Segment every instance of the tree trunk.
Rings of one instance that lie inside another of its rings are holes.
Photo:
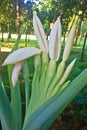
[[[83,45],[81,56],[81,59],[79,60],[83,61],[84,59],[84,54],[86,42],[87,34],[87,32],[86,32]]]
[[[0,28],[1,38],[1,42],[5,41],[4,40],[3,33],[2,25],[0,21]]]
[[[16,0],[16,26],[17,24],[16,29],[16,34],[18,35],[20,31],[20,9],[19,4],[19,0]]]
[[[46,39],[48,40],[49,33],[50,31],[49,30],[51,29],[47,29],[46,34]]]
[[[63,37],[63,41],[61,42],[65,43],[66,33],[64,31]]]
[[[25,39],[25,46],[27,47],[28,35],[28,21],[26,21],[26,26]]]
[[[79,23],[78,28],[76,34],[76,39],[75,37],[74,45],[77,45],[79,34],[80,36],[80,30],[82,22],[82,18]]]
[[[8,47],[10,47],[9,43],[9,39],[11,39],[10,27],[10,22],[8,22],[8,38],[7,39],[8,43]]]
[[[11,37],[10,28],[10,22],[8,22],[8,42]]]

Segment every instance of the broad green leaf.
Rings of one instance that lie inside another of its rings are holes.
[[[11,124],[12,122],[12,128],[10,129],[15,130],[21,130],[22,120],[22,110],[20,109],[22,109],[21,105],[21,101],[20,90],[18,83],[15,87],[11,87],[11,103],[12,113],[12,117],[11,122],[12,120]]]
[[[1,80],[1,77],[0,79],[0,117],[2,125],[2,128],[3,126],[5,130],[11,130],[11,109],[10,104],[8,98],[6,94],[6,92],[4,88],[4,86]]]

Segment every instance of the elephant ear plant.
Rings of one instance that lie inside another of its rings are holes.
[[[70,62],[68,66],[66,66],[66,63],[69,57],[73,43],[73,37],[74,39],[76,25],[73,25],[70,31],[62,56],[62,60],[59,62],[57,62],[59,59],[61,51],[61,28],[60,17],[58,17],[58,18],[54,24],[50,33],[50,36],[49,43],[47,43],[45,33],[40,20],[39,20],[38,16],[34,14],[33,19],[33,25],[36,37],[37,37],[39,48],[31,47],[27,47],[18,49],[17,50],[20,37],[20,34],[17,40],[13,49],[13,51],[6,59],[3,64],[4,67],[4,65],[8,65],[8,73],[11,91],[11,104],[8,97],[7,96],[4,86],[0,78],[0,117],[2,128],[4,130],[48,130],[50,126],[51,126],[53,122],[62,112],[72,100],[80,91],[87,83],[87,68],[71,82],[68,79],[70,73],[75,63],[76,59],[72,59],[74,60]],[[19,73],[22,68],[25,86],[25,115],[22,114],[21,97],[23,98],[21,94],[20,93],[20,89],[19,85],[18,80]],[[31,57],[34,58],[34,73],[32,83],[32,85],[30,85],[29,80],[29,66],[27,63],[27,59]]]

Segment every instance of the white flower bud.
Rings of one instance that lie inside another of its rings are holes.
[[[61,85],[65,82],[69,75],[75,63],[76,59],[76,57],[68,66],[65,71],[59,83],[59,85]]]
[[[75,26],[73,25],[69,34],[68,40],[67,40],[63,54],[63,61],[66,62],[69,56],[73,45],[73,41],[75,33]]]
[[[61,28],[60,17],[59,17],[54,24],[50,34],[49,47],[49,55],[51,59],[52,60],[57,61],[59,59],[61,48]]]
[[[34,14],[33,17],[33,23],[34,31],[36,35],[39,45],[42,50],[43,51],[47,53],[48,53],[48,47],[46,37],[42,24],[40,20],[36,14]]]

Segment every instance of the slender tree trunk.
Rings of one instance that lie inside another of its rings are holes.
[[[46,38],[48,41],[49,31],[50,33],[50,28],[48,28],[46,32]]]
[[[80,34],[79,40],[78,43],[79,47],[80,46],[82,39],[83,35],[82,37],[82,34]]]
[[[8,40],[7,38],[8,43],[8,47],[10,47],[9,44],[9,39],[11,38],[10,27],[10,22],[8,22]]]
[[[83,61],[84,59],[84,54],[86,42],[87,34],[87,30],[86,32],[83,45],[81,56],[81,59],[79,60]]]
[[[10,22],[8,22],[8,41],[11,37],[10,28]]]
[[[17,29],[16,30],[16,34],[19,34],[20,30],[20,11],[19,0],[16,0],[16,25]]]
[[[25,46],[27,46],[28,36],[28,21],[26,21],[26,27],[25,38]]]
[[[63,41],[61,42],[65,43],[66,33],[64,33],[63,36]]]
[[[77,45],[79,34],[80,36],[80,30],[82,22],[82,18],[79,23],[77,31],[76,36],[74,43],[74,45]]]
[[[0,41],[3,42],[4,41],[3,32],[2,25],[0,21],[0,27],[1,39]]]

